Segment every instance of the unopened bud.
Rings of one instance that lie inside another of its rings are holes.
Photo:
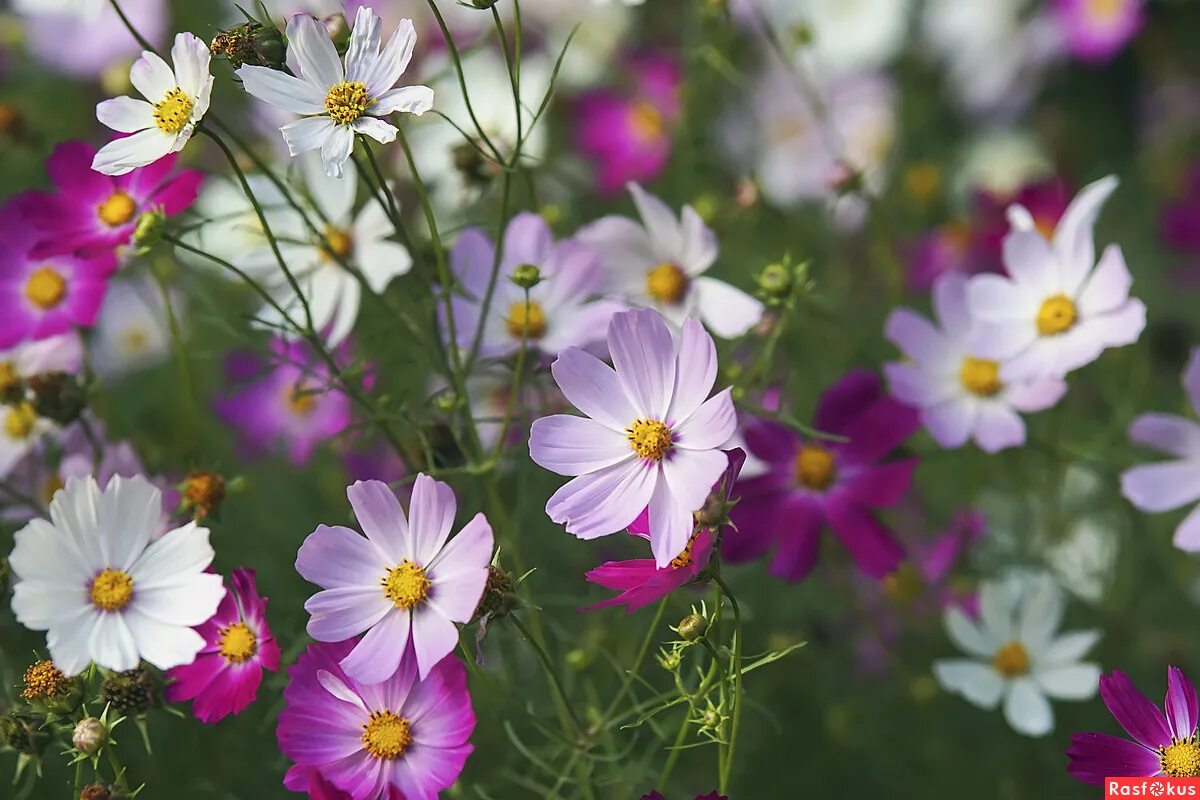
[[[72,735],[72,745],[81,753],[90,756],[96,755],[107,739],[107,730],[104,724],[98,719],[94,717],[88,717],[78,723],[75,728]]]
[[[79,800],[113,800],[116,796],[109,787],[97,783],[84,787],[80,793]]]
[[[133,234],[133,240],[137,247],[139,253],[147,251],[160,241],[165,231],[166,225],[166,216],[160,209],[153,209],[143,213],[138,219]]]
[[[780,263],[773,263],[764,267],[757,280],[759,288],[763,295],[771,298],[778,299],[787,297],[791,292],[794,284],[793,279],[793,272],[787,265]]]
[[[27,387],[34,394],[33,409],[37,415],[51,420],[62,425],[67,425],[78,420],[87,404],[86,390],[77,377],[64,372],[38,374],[27,379]]]
[[[524,289],[532,289],[542,281],[540,270],[535,264],[525,263],[516,267],[511,276],[511,281],[517,286]]]
[[[687,641],[693,641],[697,640],[703,636],[707,630],[708,624],[704,617],[698,614],[689,614],[680,621],[676,629],[680,636]]]

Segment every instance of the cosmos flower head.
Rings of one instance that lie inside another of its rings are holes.
[[[411,650],[394,673],[379,683],[364,683],[347,674],[340,666],[356,643],[350,642],[311,644],[289,671],[289,683],[283,694],[285,705],[276,730],[280,750],[295,763],[284,779],[285,788],[335,800],[373,800],[402,797],[411,800],[433,800],[456,781],[473,747],[468,741],[477,723],[467,688],[465,666],[453,657],[442,659],[421,680]]]
[[[304,605],[311,615],[307,632],[320,642],[340,642],[364,634],[340,663],[346,673],[365,683],[379,683],[393,675],[412,642],[412,658],[422,680],[458,644],[458,623],[469,622],[483,592],[494,544],[491,527],[483,514],[478,514],[450,539],[457,503],[452,488],[421,473],[414,483],[408,516],[387,485],[377,480],[353,483],[346,492],[364,534],[345,527],[321,525],[306,538],[297,555],[296,569],[305,579],[323,588]]]
[[[735,432],[737,423],[729,388],[709,398],[717,373],[716,348],[711,337],[696,320],[687,317],[677,338],[657,311],[642,309],[614,314],[606,339],[615,369],[577,347],[564,350],[552,366],[553,377],[567,399],[587,416],[554,415],[534,421],[529,442],[531,459],[545,469],[574,478],[552,495],[545,508],[550,518],[578,538],[591,539],[621,531],[648,508],[649,536],[656,564],[662,569],[683,551],[693,531],[693,511],[700,508],[729,462],[720,448]]]
[[[1099,678],[1099,693],[1115,719],[1134,741],[1096,732],[1072,734],[1067,754],[1069,759],[1068,772],[1080,782],[1100,786],[1107,778],[1147,776],[1200,777],[1200,739],[1197,728],[1200,710],[1194,685],[1179,668],[1170,665],[1167,669],[1167,693],[1161,710],[1143,695],[1124,672],[1115,671]]]
[[[813,421],[815,429],[846,441],[807,438],[781,423],[760,419],[747,423],[743,431],[750,455],[767,465],[766,473],[739,483],[740,500],[731,515],[739,533],[725,538],[723,556],[734,564],[748,561],[774,550],[770,572],[791,582],[806,578],[817,561],[821,536],[828,526],[861,571],[877,580],[895,571],[904,557],[903,548],[876,516],[876,510],[892,507],[907,493],[918,460],[914,458],[883,460],[912,435],[919,425],[918,414],[885,394],[877,376],[862,370],[852,370],[821,396]]]
[[[143,477],[113,477],[103,489],[90,477],[70,478],[50,503],[50,519],[34,519],[16,533],[10,564],[15,578],[12,605],[17,620],[30,630],[47,631],[47,647],[56,666],[69,676],[78,675],[92,662],[116,672],[134,670],[142,659],[163,670],[191,662],[204,645],[204,639],[191,628],[211,618],[225,594],[220,576],[204,572],[214,557],[207,529],[189,523],[155,539],[162,512],[161,492]]]
[[[1083,61],[1103,63],[1112,59],[1139,33],[1145,21],[1144,0],[1054,0],[1051,7],[1072,55]]]
[[[647,193],[635,182],[627,185],[641,218],[641,224],[627,217],[607,216],[579,230],[577,237],[599,254],[610,283],[610,290],[630,303],[656,309],[677,328],[689,316],[697,318],[714,333],[724,339],[742,336],[762,319],[763,304],[734,286],[703,274],[715,263],[719,250],[717,238],[691,206],[685,206],[679,216],[658,198]]]
[[[85,142],[74,141],[58,145],[46,162],[47,170],[56,189],[55,193],[32,193],[25,205],[27,218],[40,229],[41,239],[30,252],[36,259],[65,253],[87,258],[117,250],[121,256],[131,241],[140,215],[153,210],[172,217],[186,211],[195,201],[204,177],[198,170],[174,170],[177,157],[173,154],[119,176],[104,175],[91,168],[96,150]]]
[[[540,215],[526,212],[513,217],[506,228],[502,257],[488,317],[484,322],[479,352],[486,357],[501,357],[517,352],[524,340],[528,347],[551,357],[570,346],[587,347],[603,341],[612,314],[624,307],[616,302],[599,299],[604,277],[598,256],[587,246],[570,238],[556,242],[548,224]],[[472,344],[495,261],[495,246],[481,229],[471,228],[461,232],[450,255],[452,270],[462,291],[452,299],[459,348],[468,351]],[[528,265],[536,267],[541,280],[527,292],[513,281],[516,269]],[[448,335],[448,327],[443,319],[443,332]]]
[[[255,700],[264,670],[273,672],[278,670],[281,654],[268,626],[265,614],[267,599],[259,595],[253,570],[239,568],[232,573],[230,587],[213,616],[196,630],[206,641],[193,662],[170,669],[166,697],[168,702],[193,701],[192,713],[202,722],[212,724],[228,716],[240,714]]]
[[[1097,629],[1058,634],[1065,607],[1063,592],[1050,576],[1021,574],[984,582],[979,593],[979,620],[973,620],[957,607],[947,607],[943,618],[948,637],[970,658],[937,660],[933,665],[933,674],[944,690],[958,694],[979,707],[991,710],[1003,703],[1004,716],[1012,729],[1026,736],[1042,736],[1052,731],[1055,718],[1048,698],[1079,701],[1095,696],[1100,670],[1097,664],[1081,660],[1101,636]]]
[[[153,163],[167,155],[182,150],[208,110],[214,78],[209,74],[210,56],[209,47],[192,33],[177,33],[171,52],[173,67],[154,53],[145,50],[130,70],[130,81],[145,100],[123,97],[106,100],[98,104],[96,111],[99,121],[115,131],[129,135],[112,141],[96,152],[91,167],[104,175],[119,176]]]
[[[1001,378],[1002,363],[976,355],[969,344],[974,325],[967,308],[966,277],[950,272],[937,280],[933,287],[933,300],[938,326],[906,308],[895,309],[887,319],[885,334],[902,352],[906,360],[884,365],[892,395],[904,403],[920,410],[922,423],[941,447],[958,448],[973,438],[986,453],[1024,444],[1026,427],[1018,412],[1037,412],[1054,406],[1067,390],[1066,381],[1056,377],[1036,377],[1007,382]]]
[[[427,86],[395,86],[410,62],[417,36],[411,20],[404,19],[382,50],[382,19],[366,6],[358,8],[343,65],[326,27],[308,14],[296,14],[289,20],[286,33],[290,56],[298,66],[298,75],[255,65],[244,65],[236,71],[249,95],[304,117],[280,128],[292,156],[319,149],[326,173],[332,177],[341,177],[354,146],[355,135],[365,135],[385,144],[395,141],[397,128],[384,120],[399,111],[420,115],[432,108],[434,92]]]

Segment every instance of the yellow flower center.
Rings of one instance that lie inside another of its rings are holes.
[[[305,417],[311,414],[315,410],[317,394],[312,391],[306,389],[301,384],[285,387],[285,401],[290,412],[296,416]]]
[[[62,478],[57,472],[45,479],[41,488],[41,498],[47,506],[59,490],[63,489],[65,485]]]
[[[4,393],[19,383],[20,377],[16,370],[15,366],[9,361],[0,361],[0,394]]]
[[[511,304],[504,320],[509,334],[515,338],[526,337],[532,339],[537,339],[544,335],[547,325],[546,316],[540,304],[535,301],[521,301]]]
[[[833,483],[836,473],[835,459],[832,453],[824,448],[816,445],[804,445],[797,454],[794,466],[796,479],[799,484],[813,490],[823,490],[827,488]]]
[[[1086,4],[1087,14],[1093,21],[1101,24],[1110,22],[1115,19],[1126,4],[1121,0],[1087,0]]]
[[[106,568],[93,580],[90,590],[91,602],[98,608],[104,611],[110,612],[122,609],[130,602],[133,594],[133,580],[128,574],[121,570]]]
[[[369,720],[363,727],[361,739],[367,752],[374,758],[384,760],[393,760],[400,757],[412,742],[411,723],[406,719],[390,711],[376,711],[371,713]]]
[[[323,253],[327,259],[335,261],[344,260],[352,254],[354,247],[353,239],[347,231],[330,225],[326,230],[324,236],[325,240]]]
[[[1006,678],[1015,678],[1027,674],[1030,669],[1030,657],[1025,647],[1019,641],[1011,641],[997,650],[993,658],[993,668]]]
[[[681,569],[690,565],[693,560],[693,549],[698,535],[698,531],[691,536],[683,550],[670,562],[670,566],[675,569]]]
[[[989,397],[995,395],[1004,387],[999,377],[1000,364],[994,360],[982,359],[968,356],[963,359],[959,375],[961,383],[965,389],[974,394],[983,397]]]
[[[28,402],[22,402],[9,409],[4,421],[4,432],[10,439],[19,440],[25,439],[32,433],[37,421],[37,414],[32,404]]]
[[[675,304],[681,301],[686,294],[688,286],[688,280],[686,275],[680,267],[671,262],[663,262],[648,271],[646,278],[646,290],[648,295],[659,303],[668,304]]]
[[[629,123],[635,136],[645,142],[652,142],[663,137],[666,128],[664,117],[652,103],[644,100],[640,100],[634,103],[630,111]]]
[[[630,444],[631,448],[639,458],[656,461],[660,461],[672,445],[672,434],[666,425],[660,421],[647,419],[637,419],[626,431],[626,437]]]
[[[367,109],[376,102],[369,96],[365,83],[357,82],[342,82],[331,87],[325,100],[325,108],[330,117],[336,122],[342,124],[349,124],[363,116]]]
[[[121,341],[124,352],[128,355],[137,355],[143,353],[147,348],[150,342],[150,335],[148,331],[143,328],[135,327],[124,332],[121,337]]]
[[[239,664],[254,656],[257,651],[257,638],[245,623],[237,622],[221,630],[218,641],[221,655],[230,663]]]
[[[927,161],[923,161],[915,164],[907,169],[904,177],[905,187],[909,196],[919,203],[926,204],[931,202],[936,198],[942,187],[942,173],[934,163]]]
[[[24,687],[21,696],[28,701],[53,698],[63,694],[66,687],[67,680],[64,674],[49,660],[43,660],[32,665],[24,673]]]
[[[58,305],[66,295],[67,285],[66,280],[55,270],[47,266],[43,266],[34,271],[29,277],[25,287],[25,294],[29,301],[41,310],[48,310]]]
[[[389,569],[381,581],[384,594],[399,609],[408,610],[424,601],[428,595],[431,584],[423,568],[409,560],[405,560],[399,566]]]
[[[118,190],[97,206],[97,214],[101,221],[111,227],[117,227],[126,224],[135,214],[137,207],[132,198],[124,192]]]
[[[1172,777],[1195,777],[1200,776],[1200,746],[1197,742],[1197,738],[1195,734],[1182,740],[1176,740],[1173,736],[1171,745],[1158,747],[1160,758],[1160,768],[1165,775]]]
[[[177,134],[189,124],[194,106],[194,101],[180,87],[176,86],[167,93],[161,101],[154,106],[153,116],[157,127],[165,134]]]
[[[1044,336],[1051,336],[1060,334],[1072,328],[1077,320],[1077,310],[1074,302],[1064,294],[1059,294],[1044,301],[1038,313],[1036,322],[1039,333]]]

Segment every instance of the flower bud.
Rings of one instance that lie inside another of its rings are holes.
[[[178,487],[181,494],[180,511],[192,516],[194,520],[199,521],[215,514],[226,493],[226,482],[220,474],[210,471],[192,471]]]
[[[69,714],[77,708],[82,700],[82,687],[78,680],[68,679],[50,660],[44,660],[31,665],[23,675],[24,686],[21,694],[22,698],[38,709],[61,715]]]
[[[692,613],[683,618],[678,624],[676,629],[683,640],[690,641],[695,641],[701,638],[707,631],[708,623],[702,615]]]
[[[512,574],[490,564],[487,568],[488,575],[482,595],[470,622],[473,622],[487,616],[490,621],[507,614],[515,607],[517,599],[515,593],[516,581]]]
[[[72,743],[76,750],[88,756],[96,755],[107,739],[108,731],[104,724],[98,719],[94,717],[88,717],[79,722],[74,729],[72,736]]]
[[[453,148],[453,161],[455,169],[462,175],[469,186],[479,187],[486,185],[492,177],[488,162],[475,144],[465,142]]]
[[[63,372],[56,372],[31,376],[26,382],[28,388],[34,395],[33,409],[37,416],[43,417],[65,426],[78,420],[87,404],[86,390],[78,378]]]
[[[323,19],[322,21],[338,53],[344,55],[348,49],[351,35],[351,30],[344,14],[339,12]]]
[[[121,715],[136,716],[143,715],[158,705],[157,686],[154,678],[146,669],[139,668],[131,671],[112,674],[106,678],[101,685],[100,700]]]
[[[757,279],[758,285],[761,293],[768,298],[777,299],[786,298],[791,292],[794,285],[792,270],[784,263],[772,263],[763,268]]]
[[[145,253],[160,241],[165,231],[167,218],[165,214],[159,209],[152,209],[141,214],[137,221],[133,235],[133,239],[139,253]]]
[[[535,264],[525,263],[516,267],[513,272],[510,279],[517,286],[524,289],[532,289],[542,281],[540,270]]]
[[[22,710],[14,710],[0,718],[0,741],[23,755],[38,756],[49,741],[49,735],[41,729],[42,719],[30,712]]]
[[[119,796],[114,794],[112,789],[102,784],[96,783],[83,788],[80,794],[79,800],[114,800]]]

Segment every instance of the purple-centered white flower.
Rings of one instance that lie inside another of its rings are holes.
[[[692,207],[684,206],[680,218],[660,200],[646,192],[635,182],[628,185],[643,224],[621,216],[605,217],[581,229],[576,237],[597,251],[609,277],[612,291],[631,303],[656,308],[677,328],[689,316],[696,317],[718,336],[729,338],[741,336],[762,319],[763,304],[734,286],[704,275],[716,260],[719,250],[716,237]]]
[[[1006,381],[1001,378],[1001,362],[977,356],[968,343],[973,324],[966,304],[966,276],[946,272],[933,286],[933,303],[938,327],[906,307],[893,311],[886,323],[885,336],[900,348],[907,360],[884,365],[892,395],[902,402],[920,410],[922,424],[942,447],[957,448],[973,438],[984,451],[993,452],[1025,443],[1025,425],[1018,413],[1040,411],[1054,406],[1067,390],[1066,381],[1053,377]]]
[[[306,630],[321,642],[340,642],[367,632],[340,664],[353,679],[368,684],[383,682],[394,674],[411,639],[421,679],[459,642],[456,624],[469,621],[482,595],[493,550],[493,533],[485,516],[478,514],[447,542],[456,513],[456,501],[452,488],[421,473],[415,481],[408,518],[388,485],[379,481],[359,481],[347,488],[347,496],[366,537],[347,527],[321,525],[301,544],[296,563],[297,572],[323,589],[304,604],[311,616]]]
[[[405,19],[382,50],[382,19],[366,6],[358,8],[343,66],[325,25],[305,13],[293,16],[286,27],[290,59],[294,59],[299,77],[266,67],[244,65],[236,71],[248,93],[272,105],[305,117],[280,129],[292,156],[319,149],[328,175],[340,178],[354,146],[355,134],[362,134],[385,144],[396,140],[397,128],[384,120],[395,112],[422,114],[432,107],[434,91],[426,86],[395,87],[411,59],[417,36],[412,21]]]
[[[693,512],[701,506],[729,462],[720,448],[736,431],[737,419],[729,388],[709,398],[718,371],[714,340],[695,319],[685,318],[677,340],[661,315],[647,308],[614,314],[606,338],[615,369],[577,347],[564,350],[551,368],[562,394],[587,416],[554,415],[533,422],[529,451],[535,463],[558,474],[574,477],[551,497],[545,508],[551,519],[579,538],[590,539],[623,531],[648,507],[650,541],[657,565],[662,569],[684,550],[693,529]]]
[[[999,377],[1007,381],[1030,377],[1060,377],[1095,360],[1107,348],[1133,344],[1145,327],[1145,305],[1129,296],[1132,279],[1118,244],[1108,245],[1097,263],[1093,238],[1095,221],[1104,202],[1117,186],[1117,179],[1111,175],[1084,188],[1070,204],[1049,241],[1038,232],[1032,215],[1019,204],[1009,208],[1010,232],[1004,241],[1003,260],[1010,277],[989,274],[976,276],[967,286],[968,307],[977,324],[972,337],[972,349],[981,357],[1004,361]]]
[[[1130,425],[1128,433],[1130,441],[1174,457],[1170,460],[1132,467],[1121,475],[1122,494],[1136,507],[1146,512],[1161,512],[1173,510],[1200,500],[1200,424],[1192,419],[1166,413],[1148,413],[1139,416]],[[1200,551],[1200,506],[1183,520],[1175,531],[1174,546],[1187,551]],[[1200,347],[1193,350],[1182,376],[1182,383],[1193,411],[1200,415]]]

